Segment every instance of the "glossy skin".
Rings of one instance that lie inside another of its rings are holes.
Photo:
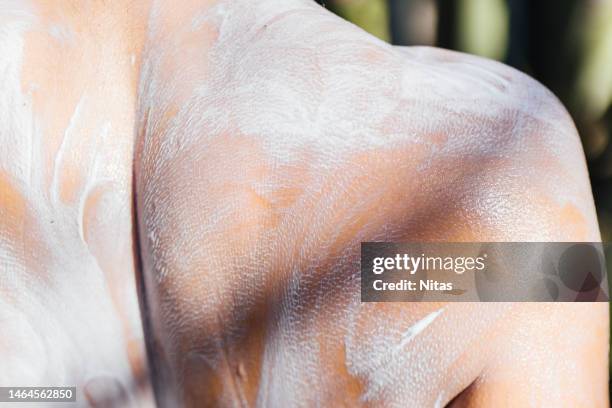
[[[79,404],[101,404],[109,394],[113,403],[143,406],[151,405],[136,296],[134,229],[138,229],[153,385],[161,406],[473,406],[607,406],[607,304],[359,304],[357,274],[359,242],[375,240],[520,241],[591,241],[600,239],[578,135],[565,111],[549,92],[529,78],[502,65],[466,55],[426,48],[397,48],[386,45],[307,0],[210,1],[134,5],[43,7],[44,1],[27,10],[16,4],[0,9],[1,19],[35,27],[0,35],[0,50],[24,38],[23,56],[0,62],[16,67],[0,99],[2,123],[10,124],[0,134],[1,197],[0,266],[10,272],[0,276],[2,293],[25,294],[0,298],[0,317],[9,323],[8,335],[0,336],[0,352],[10,363],[0,367],[0,384],[77,383],[89,397]],[[131,217],[132,169],[135,176],[136,220]],[[55,364],[43,358],[60,345]],[[80,35],[65,39],[71,29]]]

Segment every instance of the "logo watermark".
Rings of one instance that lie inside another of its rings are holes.
[[[456,301],[578,302],[608,301],[609,292],[607,274],[606,251],[612,256],[612,245],[600,243],[569,242],[545,243],[361,243],[361,299],[365,302]]]

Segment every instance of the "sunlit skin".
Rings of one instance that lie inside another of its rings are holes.
[[[0,87],[0,316],[0,385],[77,385],[82,396],[77,406],[153,406],[153,392],[160,406],[260,406],[483,407],[514,406],[607,407],[608,304],[504,304],[360,303],[358,279],[360,241],[596,241],[600,239],[582,148],[572,121],[557,100],[537,82],[505,66],[476,57],[430,48],[399,48],[385,44],[308,0],[208,0],[176,2],[160,1],[149,3],[9,2],[0,6],[0,71],[7,73]],[[142,322],[139,298],[146,316]]]

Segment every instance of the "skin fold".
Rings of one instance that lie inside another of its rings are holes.
[[[0,84],[0,332],[0,385],[77,385],[82,396],[77,406],[153,406],[153,391],[159,406],[372,407],[608,406],[608,304],[414,303],[359,303],[359,243],[366,241],[600,241],[582,148],[571,118],[550,92],[528,77],[499,63],[440,49],[391,47],[307,0],[205,0],[176,3],[161,0],[152,2],[69,2],[59,5],[5,1],[0,4],[0,69],[7,79]]]

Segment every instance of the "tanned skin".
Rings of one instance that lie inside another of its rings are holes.
[[[0,85],[0,339],[0,386],[78,385],[78,406],[154,406],[153,393],[159,406],[366,407],[608,407],[608,311],[606,303],[451,303],[361,303],[359,296],[359,243],[367,241],[588,241],[601,240],[579,136],[566,111],[548,90],[523,74],[493,61],[439,49],[391,47],[307,0],[208,0],[176,2],[161,0],[151,2],[6,2],[0,6],[0,69],[6,79]],[[407,345],[401,345],[402,334],[432,313],[437,317]]]

